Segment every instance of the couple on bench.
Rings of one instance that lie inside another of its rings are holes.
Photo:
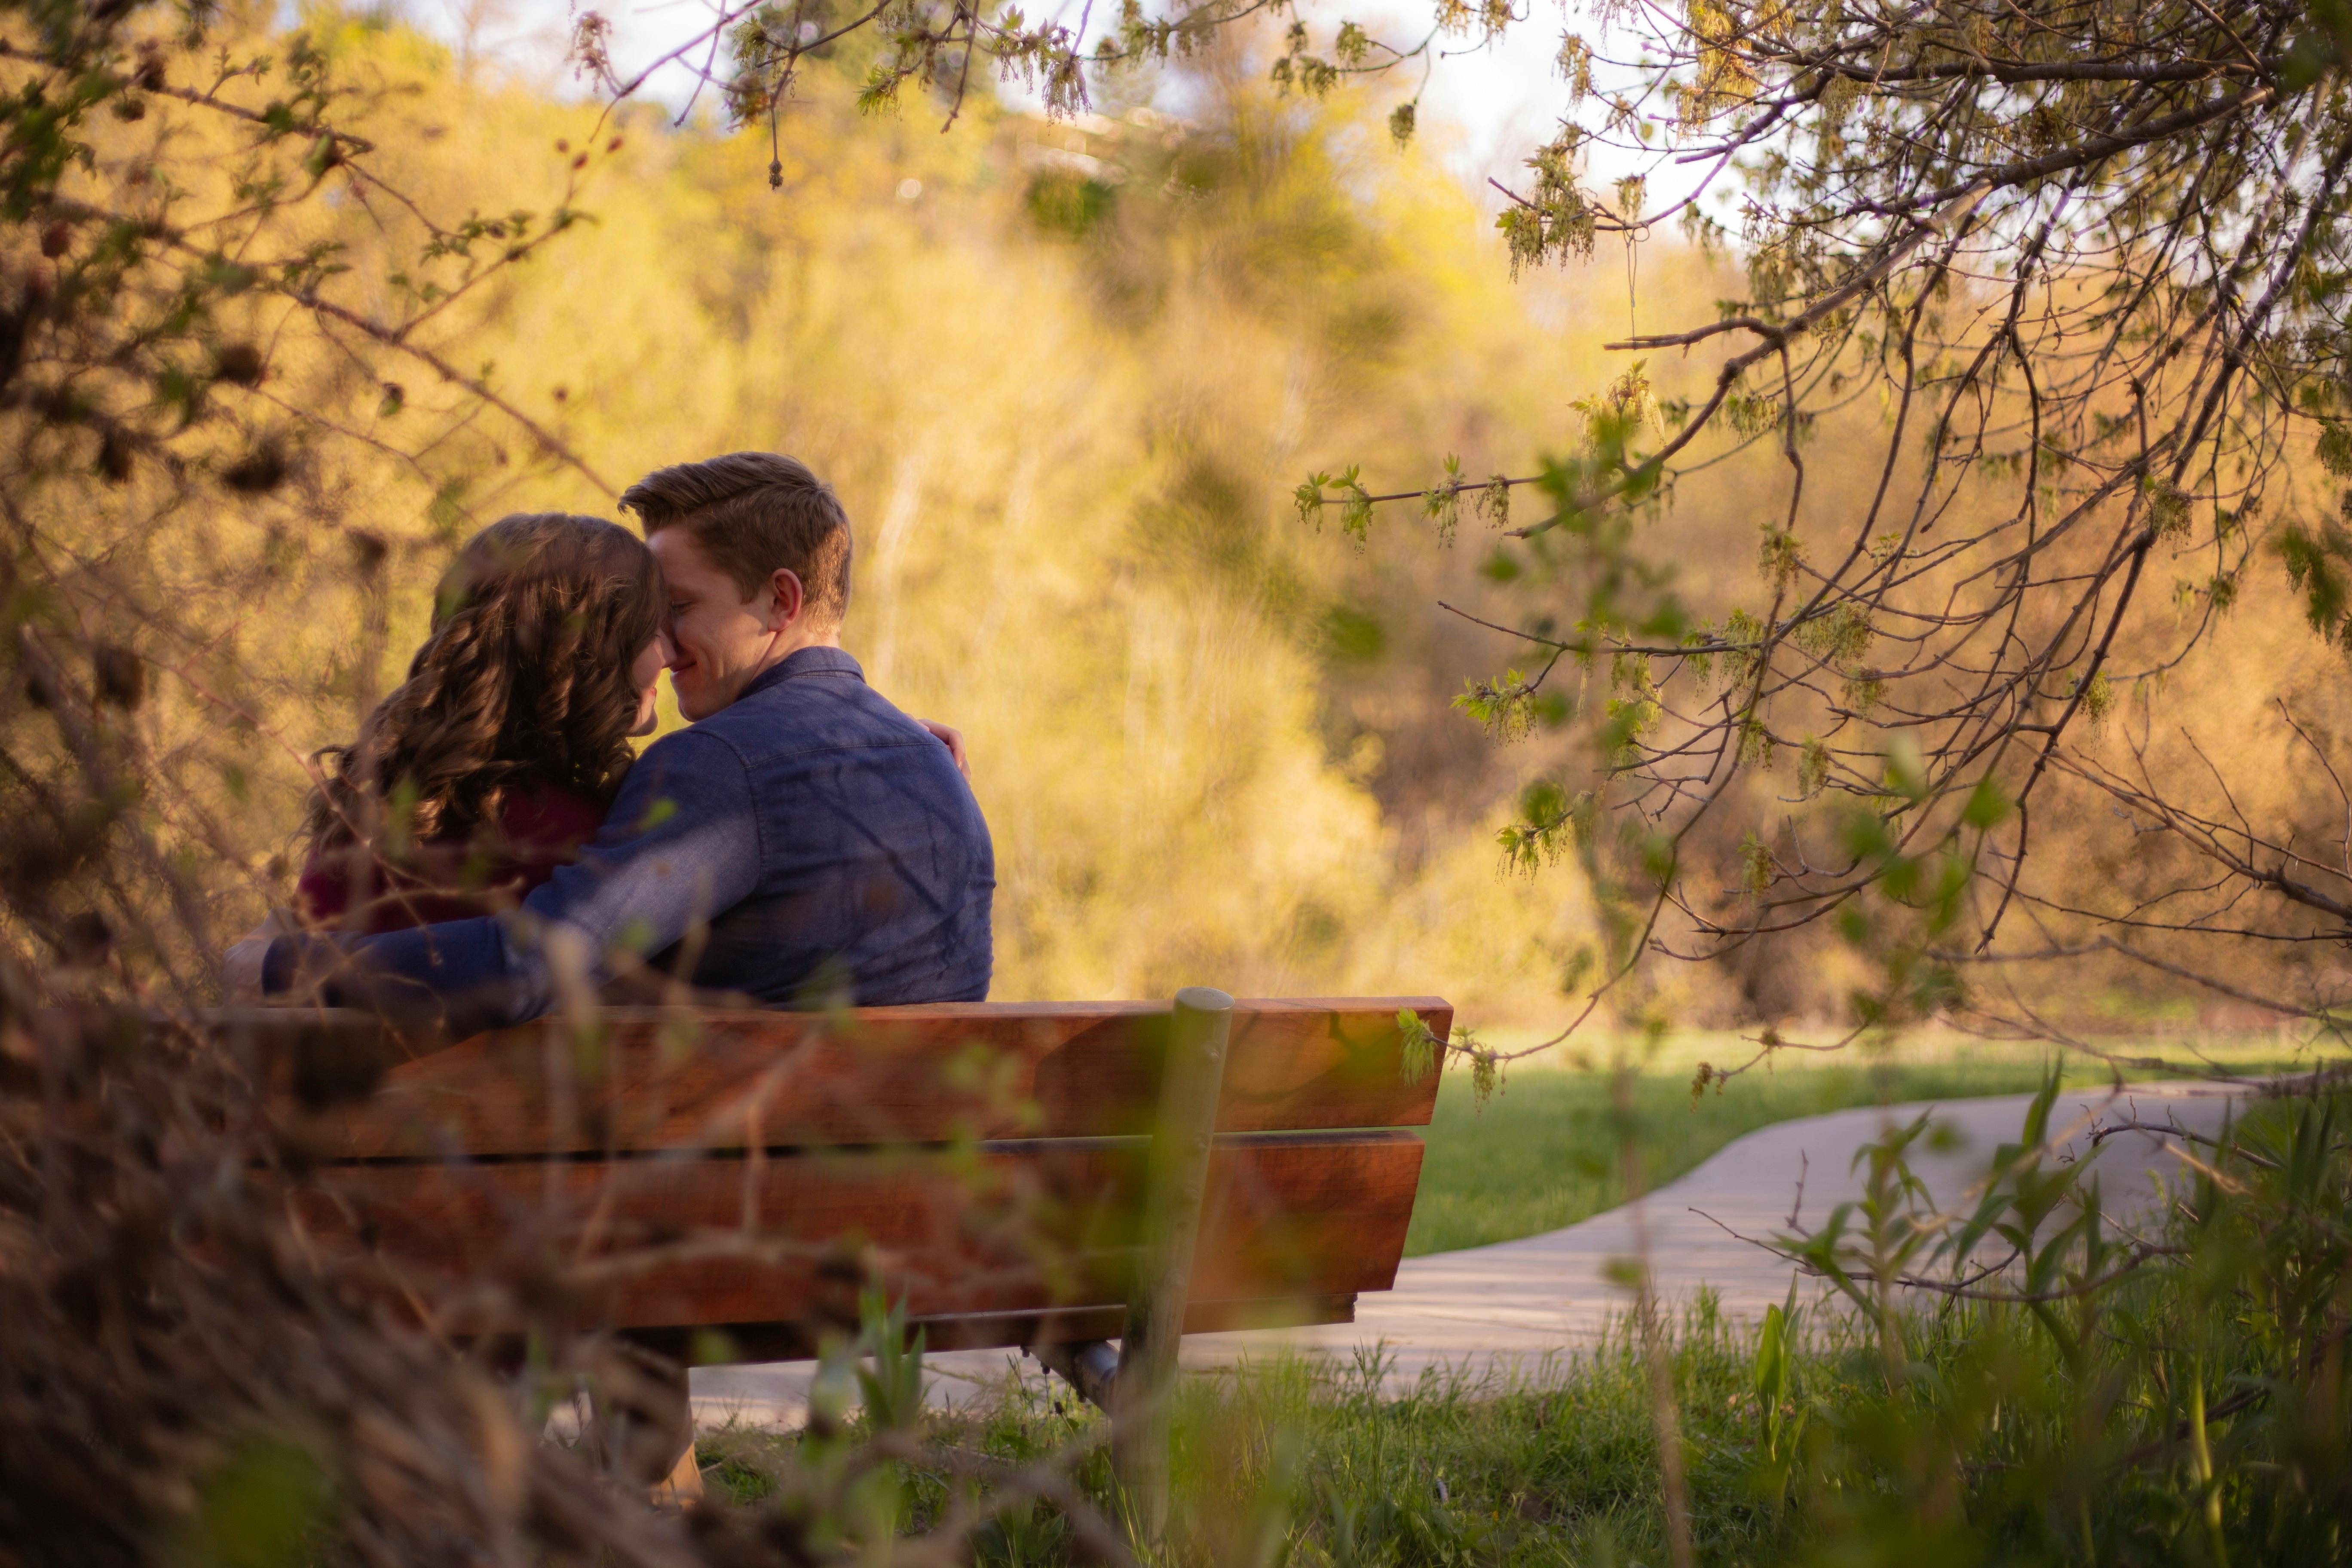
[[[369,714],[352,745],[327,750],[309,816],[296,930],[263,930],[230,950],[233,991],[427,1016],[457,1036],[538,1017],[577,984],[611,995],[680,983],[776,1006],[872,1005],[984,999],[992,973],[992,848],[952,731],[909,719],[871,689],[838,639],[851,584],[851,530],[835,492],[799,461],[770,453],[741,453],[657,470],[623,494],[646,538],[599,519],[552,513],[510,515],[470,540],[440,583],[428,634],[404,682]],[[656,682],[666,668],[688,727],[657,740],[634,761],[628,741],[653,729]]]

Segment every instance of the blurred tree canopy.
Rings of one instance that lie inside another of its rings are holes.
[[[1612,974],[1675,914],[1675,948],[1711,955],[1832,918],[1883,963],[1881,983],[1854,999],[1861,1025],[1976,1002],[2024,1028],[2044,1027],[2000,983],[1963,984],[1966,965],[2106,957],[2319,1018],[2339,1005],[2345,978],[2305,964],[2283,988],[2244,984],[2249,954],[2342,940],[2352,847],[2338,831],[2341,700],[2276,715],[2292,734],[2300,789],[2209,755],[2158,700],[2168,677],[2241,603],[2343,641],[2341,497],[2309,470],[2345,476],[2346,19],[2326,6],[2210,7],[2206,6],[1633,7],[1600,20],[1642,58],[1614,60],[1571,36],[1560,60],[1587,111],[1537,153],[1500,221],[1516,259],[1528,266],[1678,219],[1702,245],[1729,238],[1701,194],[1730,180],[1748,289],[1704,320],[1626,339],[1631,353],[1702,355],[1713,374],[1661,400],[1638,360],[1589,408],[1587,446],[1531,481],[1549,504],[1517,537],[1567,604],[1521,628],[1543,662],[1476,692],[1473,710],[1502,728],[1543,707],[1551,670],[1608,668],[1594,787],[1533,792],[1507,848],[1532,861],[1592,837],[1604,807],[1628,824],[1612,849],[1624,893]],[[1669,497],[1680,475],[1748,444],[1778,451],[1786,474],[1757,521],[1760,595],[1717,618],[1691,615],[1643,561],[1623,521]],[[1734,852],[1689,869],[1738,889],[1731,899],[1688,890],[1682,848],[1751,774],[1780,763],[1785,784]],[[1654,206],[1638,174],[1597,195],[1576,177],[1592,145],[1659,142],[1699,177]],[[2036,830],[2113,816],[2129,848],[2102,866],[2035,858]],[[2265,556],[2295,594],[2249,581]],[[1808,507],[1825,468],[1836,496]],[[2113,714],[2121,746],[2097,744]]]
[[[1676,229],[1688,248],[1651,275],[1615,365],[1575,351],[1549,372],[1584,395],[1536,439],[1503,434],[1458,374],[1475,342],[1497,353],[1528,308],[1460,296],[1440,329],[1380,233],[1263,158],[1296,133],[1277,102],[1210,138],[1141,110],[1120,127],[1124,196],[1085,131],[1031,169],[1022,198],[1035,229],[1070,242],[1090,299],[1157,374],[1187,374],[1170,301],[1250,299],[1313,380],[1344,366],[1392,416],[1300,427],[1297,397],[1272,411],[1274,441],[1230,440],[1268,411],[1179,420],[1155,432],[1118,569],[1225,572],[1259,623],[1313,653],[1319,695],[1293,716],[1381,806],[1486,801],[1502,771],[1394,714],[1431,703],[1394,654],[1398,596],[1468,521],[1486,529],[1458,642],[1501,637],[1512,652],[1459,700],[1499,739],[1544,737],[1500,840],[1506,864],[1531,871],[1573,858],[1599,910],[1589,951],[1525,900],[1505,917],[1511,963],[1548,969],[1580,1003],[1639,1016],[1664,983],[1637,974],[1652,952],[1717,960],[1759,1017],[1819,1009],[1823,994],[1775,975],[1829,974],[1859,1026],[1957,1008],[2045,1034],[2035,973],[2128,974],[2324,1019],[2352,980],[2332,959],[2352,897],[2341,700],[2273,634],[2208,652],[2231,619],[2346,640],[2352,551],[2333,473],[2352,474],[2342,419],[2343,17],[2295,5],[2218,16],[2188,0],[2158,9],[1601,7],[1558,50],[1568,117],[1503,205],[1501,236],[1526,279]],[[56,954],[102,955],[127,922],[186,980],[202,981],[217,896],[98,876],[93,847],[133,818],[151,870],[230,862],[269,882],[257,758],[333,738],[284,721],[363,699],[394,637],[396,574],[527,486],[609,495],[594,408],[513,392],[514,322],[535,318],[508,275],[582,217],[581,184],[623,153],[630,108],[588,118],[494,197],[432,155],[449,128],[358,21],[322,13],[289,36],[244,13],[104,6],[12,9],[8,190],[15,687],[32,725],[7,776],[33,845],[10,848],[12,911]],[[731,8],[686,62],[733,124],[765,130],[767,184],[803,194],[814,166],[787,110],[929,95],[946,119],[997,123],[973,85],[1027,76],[1063,120],[1164,65],[1241,104],[1255,5],[1127,6],[1097,35],[962,0],[838,10],[826,2]],[[1295,19],[1248,68],[1276,91],[1314,100],[1510,35],[1508,13],[1448,4],[1413,37]],[[1256,531],[1267,467],[1317,464],[1295,502],[1360,541],[1397,510],[1353,588]],[[1286,974],[1400,889],[1339,877],[1290,901]],[[938,481],[905,466],[865,478],[898,572]],[[1151,883],[1088,860],[1050,873],[1034,931]],[[646,81],[583,13],[574,62],[622,99]],[[1127,989],[1141,971],[1122,961],[1035,970],[1036,986]],[[197,706],[130,722],[151,669],[183,675]],[[390,486],[425,490],[424,535],[367,521]],[[1228,218],[1152,216],[1143,184],[1186,199],[1214,190]],[[250,606],[267,594],[277,663],[255,679]],[[2183,712],[2167,687],[2202,669],[2231,689]],[[706,279],[696,289],[745,321],[759,288]],[[753,205],[730,200],[709,223],[767,244]],[[920,616],[881,612],[883,647],[931,636]],[[692,270],[759,268],[722,237]],[[1389,90],[1389,135],[1408,142],[1418,110]],[[1213,290],[1187,282],[1186,253],[1215,260]],[[1252,951],[1238,908],[1217,962]],[[289,546],[343,533],[348,560]]]
[[[1528,489],[1496,568],[1540,601],[1508,626],[1524,655],[1464,704],[1504,739],[1580,719],[1595,747],[1591,770],[1529,787],[1503,849],[1529,869],[1576,852],[1610,911],[1584,1013],[1654,951],[1716,959],[1832,921],[1880,970],[1853,998],[1859,1026],[1983,1002],[2013,985],[1963,981],[1969,966],[2097,959],[2202,985],[2286,1015],[2329,1016],[2352,978],[2302,963],[2284,987],[2239,984],[2248,952],[2339,942],[2352,910],[2352,849],[2336,710],[2278,710],[2306,787],[2276,797],[2154,716],[2162,683],[2242,603],[2352,646],[2352,497],[2308,481],[2308,467],[2352,478],[2344,331],[2348,16],[2339,5],[2053,3],[1807,7],[1695,1],[1590,7],[1558,47],[1567,114],[1499,215],[1514,263],[1526,268],[1640,242],[1671,221],[1700,246],[1735,246],[1747,288],[1695,318],[1611,345],[1639,356],[1579,404],[1582,426],[1537,473],[1482,477],[1454,462],[1407,489],[1377,493],[1358,465],[1308,477],[1297,502],[1362,539],[1383,503],[1407,502],[1448,533],[1467,503],[1499,521]],[[1131,2],[1097,37],[959,0],[842,16],[768,3],[729,14],[727,66],[706,72],[740,121],[773,120],[806,50],[871,28],[868,103],[926,83],[957,113],[975,66],[1038,79],[1056,110],[1085,101],[1086,70],[1185,57],[1258,6],[1213,0],[1150,13]],[[1714,608],[1689,604],[1642,532],[1690,475],[1753,448],[1780,456],[1776,496],[1751,467],[1760,592]],[[1310,94],[1507,33],[1513,12],[1447,0],[1418,38],[1344,20],[1325,37],[1294,19],[1272,79]],[[2128,826],[2133,847],[2090,875],[2034,852],[2056,824],[2104,810]],[[1822,506],[1822,462],[1872,477]],[[2293,596],[2254,593],[2249,568],[2267,559]],[[2126,735],[2113,754],[2085,743],[2115,713]],[[1699,362],[1686,386],[1657,364],[1669,353]],[[1418,119],[1411,100],[1390,115],[1400,142]],[[1738,813],[1754,823],[1732,845],[1720,819]],[[2041,1029],[2013,994],[2004,1022]]]
[[[736,446],[794,449],[841,485],[864,552],[850,638],[879,686],[915,710],[951,716],[988,754],[978,785],[1003,850],[999,995],[1153,995],[1207,972],[1243,990],[1378,991],[1413,982],[1534,1014],[1583,917],[1573,885],[1496,884],[1490,840],[1511,781],[1445,704],[1484,633],[1412,620],[1432,581],[1473,584],[1475,565],[1430,546],[1373,559],[1330,552],[1288,522],[1282,474],[1340,450],[1527,452],[1561,356],[1592,352],[1554,288],[1514,290],[1498,258],[1464,268],[1445,246],[1476,214],[1434,169],[1394,163],[1360,104],[1283,105],[1230,62],[1202,61],[1214,125],[1139,114],[1078,126],[975,103],[957,137],[861,112],[855,59],[824,60],[798,97],[776,202],[761,139],[667,130],[651,104],[603,108],[466,74],[448,51],[388,19],[319,10],[299,19],[155,13],[1,64],[36,106],[104,58],[129,63],[97,89],[142,100],[131,119],[95,100],[65,125],[72,148],[0,258],[11,297],[36,300],[22,387],[77,386],[73,404],[26,392],[5,410],[21,531],[1,710],[10,954],[44,994],[204,1001],[219,943],[282,900],[312,751],[342,739],[420,636],[432,581],[459,539],[506,510],[610,510],[616,484],[657,465]],[[145,242],[115,295],[74,294],[89,321],[42,313],[78,277],[100,212],[166,212],[188,247]],[[120,471],[89,420],[146,432]],[[142,325],[142,301],[169,297],[174,337]],[[281,104],[295,69],[317,103]],[[128,72],[161,60],[161,97]]]
[[[1606,672],[1593,786],[1532,790],[1506,849],[1533,864],[1580,842],[1622,889],[1610,976],[1649,944],[1710,956],[1832,918],[1884,964],[1880,984],[1855,998],[1858,1026],[1969,1004],[2001,987],[1962,983],[1965,965],[2110,957],[2317,1018],[2340,1005],[2345,977],[2305,966],[2282,994],[2243,984],[2248,950],[2340,942],[2352,893],[2352,842],[2341,834],[2340,700],[2276,715],[2294,736],[2301,788],[2278,789],[2158,714],[2164,682],[2242,602],[2344,641],[2342,495],[2309,473],[2352,474],[2347,447],[2345,16],[2331,6],[2211,7],[2181,6],[1626,7],[1599,15],[1602,43],[1569,37],[1559,58],[1581,114],[1536,154],[1500,220],[1515,260],[1530,266],[1677,220],[1703,245],[1731,238],[1702,194],[1730,181],[1748,289],[1703,319],[1612,345],[1643,356],[1588,405],[1585,447],[1531,479],[1548,514],[1514,531],[1558,607],[1522,625],[1533,673],[1488,683],[1469,706],[1499,730],[1557,713],[1556,671]],[[1748,444],[1778,451],[1786,470],[1770,501],[1756,495],[1759,595],[1714,618],[1686,609],[1627,528],[1693,470]],[[2131,836],[2123,865],[2043,865],[2035,828],[2113,814]],[[1598,195],[1577,174],[1596,145],[1624,154],[1653,144],[1697,178],[1655,205],[1639,174]],[[1785,781],[1736,850],[1685,867],[1684,846],[1776,762]],[[1643,368],[1666,352],[1702,357],[1712,375],[1663,398]],[[2252,593],[2251,567],[2267,556],[2295,594]],[[1605,853],[1592,852],[1604,814],[1623,824]],[[1693,875],[1737,889],[1731,898],[1690,889]],[[1990,1008],[2038,1029],[2030,1005]],[[1826,467],[1835,500],[1809,507]],[[2113,714],[2121,748],[2096,744]]]

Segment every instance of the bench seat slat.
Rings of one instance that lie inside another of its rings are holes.
[[[909,1339],[919,1330],[928,1352],[971,1350],[1121,1338],[1128,1310],[1122,1303],[1082,1308],[1034,1310],[1011,1313],[949,1314],[909,1320]],[[823,1325],[804,1322],[757,1322],[633,1330],[632,1341],[686,1363],[712,1360],[781,1361],[814,1358],[823,1349]],[[1354,1322],[1357,1298],[1350,1296],[1189,1301],[1182,1331],[1191,1334]]]
[[[1149,1131],[1170,1009],[1166,1004],[973,1004],[865,1010],[835,1016],[775,1012],[613,1008],[596,1015],[598,1036],[584,1042],[550,1022],[485,1035],[401,1062],[373,1094],[311,1121],[312,1153],[325,1160],[468,1157],[744,1146],[943,1142],[961,1138],[1111,1136]],[[1412,1007],[1442,1041],[1453,1011],[1441,998],[1239,1001],[1217,1122],[1223,1132],[1427,1125],[1436,1095],[1436,1067],[1409,1076],[1396,1016]],[[292,1037],[299,1015],[274,1023],[247,1015],[215,1026]]]
[[[394,1272],[463,1270],[506,1262],[512,1277],[529,1278],[533,1258],[584,1258],[587,1283],[569,1309],[579,1320],[628,1329],[852,1321],[858,1285],[870,1276],[915,1317],[995,1315],[1009,1325],[1042,1309],[1116,1309],[1128,1296],[1145,1151],[1140,1139],[983,1142],[975,1149],[446,1164],[391,1163],[320,1169],[296,1200],[310,1231],[331,1243],[365,1235]],[[1394,1131],[1220,1136],[1212,1162],[1192,1296],[1194,1302],[1293,1302],[1297,1312],[1393,1283],[1423,1153],[1418,1137]],[[443,1322],[452,1333],[496,1332],[513,1325],[486,1318]]]

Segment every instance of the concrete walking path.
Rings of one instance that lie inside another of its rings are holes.
[[[1608,1277],[1612,1261],[1641,1253],[1635,1226],[1645,1227],[1654,1280],[1671,1310],[1688,1303],[1703,1285],[1716,1290],[1726,1317],[1753,1319],[1787,1298],[1794,1267],[1764,1248],[1738,1239],[1821,1225],[1837,1204],[1863,1195],[1865,1173],[1853,1168],[1856,1152],[1928,1109],[1947,1136],[1914,1147],[1912,1164],[1939,1208],[1959,1206],[2000,1142],[2017,1138],[2032,1096],[2017,1095],[1849,1110],[1778,1124],[1744,1136],[1645,1200],[1553,1232],[1495,1245],[1404,1260],[1392,1290],[1361,1296],[1353,1324],[1187,1337],[1182,1364],[1200,1370],[1287,1352],[1330,1355],[1346,1362],[1378,1350],[1390,1358],[1385,1386],[1401,1393],[1428,1371],[1507,1378],[1538,1372],[1545,1361],[1591,1344],[1633,1298]],[[2095,1121],[2173,1122],[2208,1137],[2219,1132],[2241,1090],[2198,1083],[2161,1083],[2065,1093],[2053,1111],[2051,1131],[2060,1160],[2084,1158]],[[803,1415],[813,1363],[697,1369],[692,1375],[697,1418],[703,1423],[796,1424]],[[2160,1201],[2160,1181],[2178,1182],[2182,1170],[2160,1136],[2132,1131],[2107,1140],[2096,1167],[2108,1214],[2122,1221],[2149,1217]],[[934,1403],[951,1405],[1001,1384],[1008,1373],[1042,1374],[1016,1351],[952,1352],[929,1358]]]
[[[1937,1147],[1913,1146],[1912,1163],[1938,1208],[1949,1210],[1969,1199],[1998,1144],[2017,1139],[2032,1096],[2017,1095],[1849,1110],[1769,1126],[1739,1139],[1647,1199],[1557,1231],[1500,1244],[1405,1260],[1392,1291],[1361,1297],[1355,1323],[1270,1333],[1192,1336],[1184,1342],[1186,1365],[1207,1366],[1282,1348],[1348,1356],[1381,1343],[1394,1358],[1389,1386],[1408,1387],[1426,1368],[1480,1373],[1533,1370],[1544,1356],[1593,1343],[1608,1321],[1631,1308],[1633,1292],[1609,1281],[1611,1264],[1641,1253],[1636,1225],[1646,1229],[1654,1280],[1670,1312],[1688,1304],[1703,1285],[1716,1290],[1726,1317],[1754,1320],[1787,1298],[1795,1266],[1746,1240],[1822,1225],[1837,1204],[1864,1196],[1867,1171],[1854,1169],[1856,1152],[1928,1109],[1948,1134]],[[2228,1091],[2200,1084],[2160,1084],[2064,1095],[2053,1110],[2051,1130],[2060,1160],[2084,1156],[2094,1120],[2178,1123],[2210,1137],[2220,1131],[2234,1097]],[[2159,1204],[2158,1177],[2177,1180],[2180,1168],[2158,1135],[2132,1132],[2109,1139],[2097,1165],[2108,1214],[2122,1221],[2147,1217]]]

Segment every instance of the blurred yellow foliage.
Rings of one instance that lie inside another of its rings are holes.
[[[1600,345],[1738,290],[1724,259],[1665,243],[1517,279],[1490,223],[1421,144],[1399,152],[1369,96],[1276,97],[1234,43],[1187,65],[1193,123],[1139,110],[1050,122],[974,99],[950,136],[914,101],[896,119],[856,112],[854,60],[806,71],[774,143],[486,76],[415,32],[322,9],[302,24],[366,162],[310,170],[312,199],[276,195],[274,255],[319,248],[316,321],[268,289],[226,296],[210,331],[212,421],[181,443],[226,484],[218,507],[191,506],[148,458],[118,483],[69,442],[19,508],[81,616],[163,605],[132,641],[160,679],[134,721],[157,764],[142,823],[158,862],[194,873],[212,897],[155,912],[198,948],[234,933],[284,891],[309,752],[344,738],[422,635],[431,580],[467,532],[509,510],[611,510],[617,489],[653,467],[749,447],[795,452],[837,483],[858,530],[857,591],[845,640],[901,707],[964,728],[1000,853],[999,997],[1154,997],[1189,982],[1262,994],[1443,994],[1486,1019],[1553,1026],[1594,926],[1572,855],[1532,879],[1506,875],[1494,844],[1524,793],[1580,788],[1591,761],[1549,723],[1612,696],[1607,675],[1563,666],[1503,745],[1453,709],[1457,692],[1540,655],[1443,606],[1515,625],[1560,604],[1524,550],[1505,559],[1484,481],[1575,446],[1597,390],[1615,384],[1647,431],[1712,376],[1686,355],[1626,366]],[[2218,637],[2179,669],[2114,686],[2115,722],[2081,742],[2191,766],[2188,740],[2264,763],[2236,799],[2270,816],[2326,806],[2273,695],[2340,733],[2340,666],[2318,659],[2276,576],[2256,569]],[[1817,461],[1796,516],[1770,440],[1694,465],[1639,536],[1696,615],[1738,628],[1769,598],[1755,541],[1840,538],[1879,472],[1838,457],[1882,438],[1888,411],[1858,405],[1808,428]],[[1808,946],[1742,947],[1721,964],[1655,967],[1616,998],[1622,1012],[1716,1021],[1839,1015],[1857,962],[1826,932]],[[104,127],[91,191],[132,205],[165,184],[229,211],[249,198],[231,152],[247,121],[158,114]],[[2134,888],[2145,858],[2103,809],[2072,802],[2037,831],[2061,890]],[[1794,800],[1821,791],[1814,748],[1758,762],[1717,826],[1722,844],[1780,845]],[[1297,482],[1318,472],[1413,499],[1300,520]],[[1865,690],[1878,627],[1856,622],[1816,648]],[[1744,895],[1696,878],[1683,891],[1710,909]],[[2265,962],[2315,973],[2334,961],[2312,946]],[[283,478],[247,487],[227,475],[265,456]],[[1637,695],[1669,726],[1680,688]],[[2101,1009],[2147,981],[2102,977]],[[257,17],[254,48],[293,48]]]
[[[1286,498],[1297,474],[1328,458],[1369,454],[1410,484],[1461,451],[1477,473],[1525,462],[1601,361],[1571,281],[1514,286],[1476,209],[1449,177],[1391,146],[1371,104],[1279,102],[1208,73],[1214,122],[1186,127],[1145,114],[1058,124],[982,108],[945,138],[921,117],[857,118],[843,82],[818,75],[784,119],[782,193],[769,192],[767,138],[671,130],[643,105],[613,116],[513,84],[471,86],[415,36],[345,26],[336,47],[424,87],[368,123],[419,199],[447,210],[545,210],[581,149],[595,155],[580,204],[591,220],[464,303],[467,360],[594,474],[485,448],[457,477],[421,470],[344,491],[339,522],[394,542],[381,666],[352,694],[383,689],[422,632],[429,578],[463,531],[510,509],[614,510],[606,491],[656,466],[748,447],[794,452],[837,483],[857,528],[856,592],[844,642],[902,708],[964,728],[1000,858],[997,997],[1149,997],[1196,981],[1251,994],[1436,993],[1505,1016],[1541,1016],[1583,922],[1572,868],[1534,882],[1501,876],[1492,834],[1529,753],[1491,754],[1444,699],[1494,654],[1492,634],[1451,625],[1432,600],[1472,576],[1482,542],[1445,549],[1402,512],[1371,557],[1300,525]],[[291,710],[283,727],[292,751],[346,735],[352,711],[333,701]],[[306,658],[369,658],[347,616],[313,621]],[[358,222],[345,237],[354,267],[380,266]],[[273,808],[289,816],[300,777],[284,769]]]

